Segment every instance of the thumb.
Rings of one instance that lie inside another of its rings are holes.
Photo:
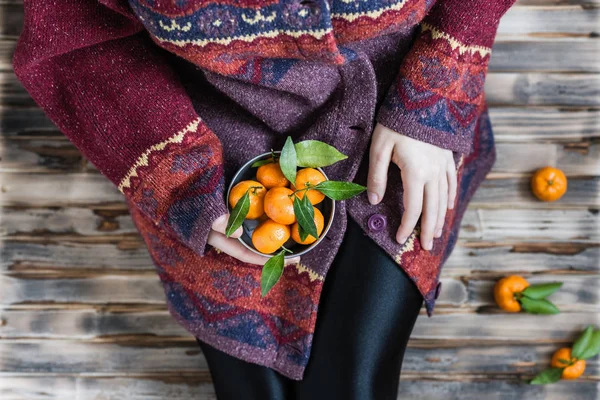
[[[224,214],[218,218],[214,221],[211,227],[212,229],[213,230],[220,233],[225,234],[226,229],[228,220],[230,214]],[[243,229],[244,228],[240,227],[229,237],[236,238],[240,238],[243,233]]]

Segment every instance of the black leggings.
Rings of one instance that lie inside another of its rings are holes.
[[[208,363],[218,400],[386,400],[397,399],[400,372],[406,345],[423,302],[423,298],[414,284],[393,260],[369,238],[365,236],[360,227],[349,218],[347,231],[340,249],[325,280],[318,313],[310,358],[302,381],[292,380],[271,369],[234,358],[198,340]]]

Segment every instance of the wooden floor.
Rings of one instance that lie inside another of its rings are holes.
[[[600,0],[522,0],[503,18],[486,86],[498,149],[498,162],[474,198],[464,218],[460,240],[443,273],[444,289],[433,318],[420,316],[406,355],[399,399],[600,399],[600,362],[591,359],[582,381],[535,388],[522,382],[547,366],[553,350],[571,341],[589,323],[600,325],[600,140]],[[37,108],[12,74],[10,58],[23,21],[21,0],[0,0],[0,277],[0,396],[1,400],[28,399],[190,399],[203,400],[215,398],[205,361],[193,339],[169,317],[156,274],[118,191],[90,165]],[[502,314],[494,307],[491,291],[495,279],[510,273],[524,274],[531,282],[565,281],[564,289],[552,297],[564,313],[550,317]],[[545,204],[534,200],[526,184],[532,171],[547,164],[562,168],[569,177],[569,192],[559,202]]]

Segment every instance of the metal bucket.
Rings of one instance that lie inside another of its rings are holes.
[[[327,234],[332,224],[335,212],[335,201],[326,197],[323,201],[314,206],[320,210],[324,217],[325,225],[323,232],[315,242],[309,245],[298,244],[290,238],[284,245],[288,249],[294,253],[286,253],[285,258],[290,258],[300,256],[307,253],[319,244]],[[238,183],[245,180],[256,180],[256,169],[250,166],[257,161],[269,158],[273,154],[269,152],[258,156],[250,160],[240,168],[233,178],[228,190],[226,202],[231,213],[231,208],[229,205],[229,196],[232,188]],[[253,246],[251,238],[254,230],[260,223],[258,220],[245,220],[243,224],[243,234],[238,240],[248,249],[257,254],[267,257],[272,256],[260,252]],[[314,168],[318,170],[328,179],[324,171],[320,168]],[[275,152],[276,155],[281,152]]]

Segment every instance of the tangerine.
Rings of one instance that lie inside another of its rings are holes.
[[[233,209],[240,199],[244,196],[247,191],[249,191],[250,205],[249,211],[246,217],[248,219],[258,219],[264,214],[264,199],[267,192],[265,188],[261,183],[251,180],[248,180],[240,182],[233,187],[229,195],[229,203]]]
[[[291,189],[283,187],[276,187],[267,191],[264,200],[264,210],[268,217],[279,224],[290,225],[297,221],[294,211],[293,200],[293,192]]]
[[[258,181],[263,184],[265,188],[270,189],[276,187],[287,187],[289,183],[288,179],[284,175],[282,171],[278,162],[261,165],[257,170],[256,176]]]
[[[510,312],[517,312],[521,311],[521,304],[516,300],[515,294],[524,290],[530,285],[522,276],[512,275],[501,279],[494,285],[494,298],[499,307],[505,311]]]
[[[260,252],[266,254],[272,254],[282,246],[290,237],[290,227],[276,222],[270,219],[268,219],[260,224],[254,231],[252,235],[252,242],[255,248]]]
[[[314,186],[326,180],[325,176],[319,170],[312,168],[304,168],[297,172],[296,180],[294,185],[294,191],[304,189],[310,186]],[[325,195],[317,190],[313,189],[307,189],[309,190],[297,192],[297,196],[302,199],[306,193],[312,205],[318,204],[325,199]]]
[[[531,189],[534,195],[539,199],[543,201],[555,201],[562,197],[567,189],[567,179],[564,173],[559,169],[547,166],[536,171],[532,176],[530,182]]]
[[[291,230],[291,236],[294,241],[300,244],[308,245],[313,243],[318,239],[309,234],[304,241],[301,240],[299,232],[299,226],[298,221],[292,225]],[[320,236],[323,231],[324,227],[324,218],[320,210],[313,206],[314,212],[314,220],[316,227],[317,231],[317,235]]]
[[[586,364],[585,360],[579,360],[571,357],[571,348],[561,348],[554,353],[552,359],[551,366],[557,368],[564,368],[561,376],[563,379],[570,380],[577,379],[584,373]],[[567,361],[566,363],[563,361]]]

